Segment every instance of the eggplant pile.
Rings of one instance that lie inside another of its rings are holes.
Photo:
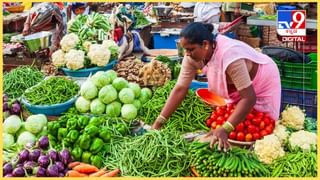
[[[42,177],[64,177],[68,169],[67,165],[73,161],[70,152],[66,149],[64,149],[59,152],[52,148],[49,144],[49,140],[47,136],[42,136],[39,140],[34,146],[30,145],[26,145],[24,149],[20,151],[15,159],[10,162],[6,162],[3,167],[3,177],[27,177],[31,176]]]
[[[7,94],[3,94],[3,116],[4,114],[3,119],[4,119],[10,116],[11,115],[17,115],[19,116],[21,112],[22,109],[20,104],[17,100],[11,101],[10,101],[8,96]]]

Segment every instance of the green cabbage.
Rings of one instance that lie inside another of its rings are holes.
[[[37,140],[36,139],[35,135],[27,131],[26,131],[22,133],[18,136],[17,143],[17,144],[23,146],[27,144],[28,143],[33,143]]]
[[[124,104],[121,109],[121,115],[124,119],[128,120],[132,120],[136,118],[137,114],[137,108],[132,104]]]
[[[121,103],[120,103],[116,101],[114,102],[113,102],[107,105],[106,108],[106,115],[109,117],[116,117],[120,116],[121,112]]]
[[[31,121],[35,122],[40,123],[42,127],[46,126],[47,124],[47,118],[46,116],[42,114],[37,114],[39,115],[32,115],[27,118],[26,122]]]
[[[108,85],[104,87],[99,91],[99,100],[104,103],[107,104],[108,104],[117,99],[117,96],[118,94],[115,88],[111,85]]]
[[[141,90],[140,86],[136,83],[134,83],[130,82],[128,85],[129,88],[133,90],[135,97],[136,98],[138,98],[140,95]]]
[[[117,77],[119,78],[114,79],[112,84],[114,88],[118,91],[119,91],[124,88],[128,87],[128,81],[127,81],[123,78],[121,77]]]
[[[6,133],[3,133],[3,148],[7,149],[8,148],[14,144],[14,136],[10,134]]]
[[[151,99],[152,95],[152,91],[148,88],[142,88],[141,91],[139,99],[140,100],[142,104],[146,103],[147,101]]]
[[[75,105],[76,108],[79,112],[84,113],[88,112],[90,109],[90,102],[91,104],[90,100],[85,99],[85,98],[81,96],[76,100]]]
[[[97,98],[98,99],[94,99],[91,103],[90,106],[90,110],[92,114],[99,115],[104,113],[106,108],[105,106],[106,105],[102,103],[104,102],[102,102]]]
[[[133,90],[129,88],[123,88],[119,93],[119,98],[121,102],[125,104],[129,104],[133,103],[133,102],[135,98]]]
[[[99,89],[105,86],[106,85],[110,84],[112,81],[111,79],[106,72],[100,71],[97,72],[92,76],[90,80],[95,84],[95,86],[99,88]]]
[[[107,71],[106,72],[106,73],[108,77],[108,79],[109,77],[111,81],[112,81],[117,78],[117,73],[113,70],[109,70]]]
[[[41,116],[36,115],[32,115],[30,116],[29,116],[24,124],[26,130],[34,134],[36,134],[42,131],[43,128],[46,124],[43,123],[43,117]]]
[[[142,105],[140,101],[140,100],[135,99],[133,102],[133,104],[137,109],[138,111],[140,109]]]
[[[93,82],[92,82],[88,80],[86,81],[81,85],[80,92],[81,96],[82,96],[88,100],[94,99],[98,94],[98,89]]]
[[[12,115],[5,119],[5,120],[3,124],[4,133],[5,132],[11,134],[15,134],[20,128],[22,124],[22,122],[20,118],[16,115]]]

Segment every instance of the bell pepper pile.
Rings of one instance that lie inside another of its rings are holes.
[[[244,141],[248,142],[257,140],[262,138],[263,137],[272,133],[274,129],[275,125],[275,120],[271,119],[269,115],[265,113],[259,112],[257,110],[253,109],[246,117],[246,119],[235,127],[235,130],[230,133],[229,135],[229,139],[240,141]],[[224,122],[228,120],[229,116],[234,112],[235,106],[234,104],[228,104],[225,106],[217,106],[213,112],[212,113],[210,118],[206,120],[206,125],[212,129],[216,129],[220,127],[224,124]]]
[[[114,138],[121,137],[127,135],[129,131],[126,123],[117,119],[113,119],[104,117],[90,117],[83,115],[73,115],[69,114],[60,117],[57,121],[52,121],[48,123],[48,137],[54,148],[59,149],[64,147],[69,149],[74,160],[83,162],[91,164],[99,168],[103,167],[103,158],[106,153],[110,152],[109,142]]]

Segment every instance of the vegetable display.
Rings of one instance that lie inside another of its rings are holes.
[[[170,69],[172,74],[171,75],[172,79],[177,79],[179,75],[181,69],[181,65],[179,61],[177,60],[171,60],[169,57],[160,55],[156,57],[156,61],[157,60],[161,62],[166,63]]]
[[[124,59],[126,60],[122,60],[116,65],[115,70],[116,71],[118,76],[121,77],[125,78],[126,80],[130,82],[135,82],[141,86],[145,85],[143,83],[142,77],[141,79],[139,75],[140,69],[145,65],[143,64],[145,63],[138,59]]]
[[[159,61],[153,59],[152,61],[148,63],[143,66],[141,70],[140,68],[140,72],[139,76],[143,78],[142,79],[145,87],[146,86],[162,86],[167,82],[171,80],[171,71],[166,64],[162,63]]]
[[[205,130],[209,129],[203,124],[204,120],[208,118],[211,112],[211,108],[206,105],[196,96],[194,92],[190,90],[184,100],[180,106],[172,115],[164,126],[164,128],[169,128],[176,131],[184,133],[187,132],[192,132],[198,130]],[[141,118],[145,123],[149,124],[153,124],[163,107],[168,97],[176,82],[177,81],[170,81],[163,86],[156,89],[152,98],[148,101],[143,103],[142,107],[139,113],[140,114],[139,118]]]
[[[247,150],[236,147],[232,148],[228,153],[217,151],[217,144],[213,149],[209,149],[209,143],[204,143],[194,142],[191,146],[190,151],[190,155],[192,158],[192,166],[194,167],[197,174],[202,177],[254,177],[269,176],[269,170],[257,159],[255,155],[251,153]]]
[[[30,66],[20,66],[7,73],[4,74],[3,85],[3,91],[7,94],[10,99],[14,99],[19,97],[23,94],[25,90],[35,85],[44,79],[44,74],[34,67]]]
[[[150,131],[141,136],[134,137],[130,139],[125,139],[121,142],[117,141],[112,141],[111,146],[111,153],[105,161],[105,165],[109,168],[114,169],[119,168],[122,176],[154,177],[177,177],[190,175],[189,167],[190,163],[190,159],[188,156],[188,144],[181,136],[173,131],[162,130],[160,131]]]
[[[24,95],[26,99],[30,104],[37,105],[51,105],[56,104],[63,103],[69,100],[77,95],[79,90],[80,89],[78,83],[77,85],[74,81],[64,78],[66,77],[51,77],[47,79],[42,81],[38,84],[37,85],[30,88],[25,91]]]

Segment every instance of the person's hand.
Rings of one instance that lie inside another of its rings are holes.
[[[156,120],[151,127],[151,129],[159,130],[162,126],[162,123],[157,120]]]
[[[28,28],[24,28],[22,32],[22,35],[25,36],[30,34],[30,29]]]
[[[207,137],[211,136],[210,144],[210,148],[212,148],[214,144],[218,143],[218,150],[222,150],[227,151],[230,147],[230,145],[228,141],[228,134],[225,130],[224,128],[220,127],[214,130],[212,130],[205,136]]]
[[[240,14],[240,8],[235,8],[234,10],[234,14],[235,16],[239,16]]]

